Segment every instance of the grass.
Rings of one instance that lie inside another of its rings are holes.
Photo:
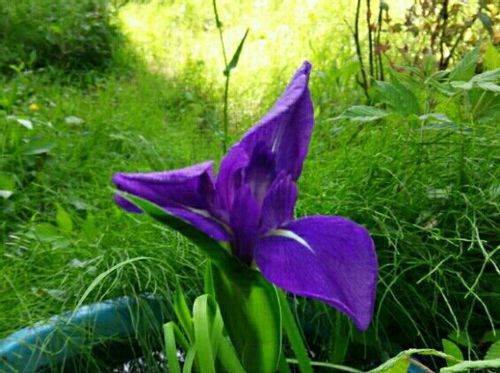
[[[498,164],[498,130],[494,124],[469,123],[473,130],[470,134],[424,131],[410,119],[390,119],[361,125],[332,119],[349,105],[362,101],[363,94],[353,79],[357,68],[344,19],[351,16],[346,3],[310,2],[306,5],[263,2],[258,6],[221,2],[220,11],[230,52],[235,48],[247,26],[251,30],[238,66],[231,78],[230,99],[231,136],[234,140],[266,112],[295,68],[307,57],[315,67],[311,83],[317,123],[302,178],[297,215],[328,214],[346,216],[370,228],[376,242],[381,271],[375,320],[365,336],[355,331],[339,314],[320,305],[299,301],[295,311],[304,320],[314,320],[302,326],[318,359],[365,368],[406,347],[441,347],[441,337],[455,340],[471,358],[481,357],[483,333],[500,328],[496,315],[500,314],[498,270],[499,245]],[[154,0],[146,4],[131,3],[120,11],[122,26],[136,54],[144,57],[145,62],[137,61],[132,51],[124,52],[131,66],[110,71],[69,77],[56,71],[18,73],[14,78],[0,80],[0,95],[15,98],[0,119],[3,130],[1,171],[16,175],[16,192],[2,203],[0,262],[0,339],[22,327],[75,307],[94,279],[116,264],[139,256],[153,259],[122,266],[98,283],[84,302],[91,302],[127,294],[156,293],[169,297],[174,274],[182,276],[183,287],[198,295],[204,258],[185,239],[142,216],[125,214],[113,205],[110,178],[114,172],[172,169],[208,159],[221,159],[219,124],[222,118],[223,64],[209,2],[197,7],[195,2],[165,4]],[[36,156],[22,155],[22,138],[40,140],[52,148]],[[437,108],[456,120],[463,118],[459,103],[444,102]],[[33,131],[24,128],[6,115],[33,121]],[[71,124],[70,116],[82,119]],[[29,109],[34,102],[40,110]]]
[[[6,222],[2,260],[2,300],[2,335],[65,308],[71,309],[88,284],[96,275],[117,262],[137,256],[149,256],[156,259],[153,265],[126,267],[114,274],[90,299],[94,300],[128,292],[123,286],[137,287],[135,291],[153,291],[168,287],[177,264],[185,262],[187,271],[196,269],[197,255],[187,253],[193,251],[189,245],[167,230],[155,227],[145,218],[123,214],[113,205],[110,178],[113,172],[125,170],[173,168],[182,163],[192,163],[213,155],[208,145],[205,150],[196,146],[192,139],[198,138],[198,142],[208,137],[194,128],[182,126],[186,117],[179,105],[190,106],[181,89],[173,91],[165,81],[163,90],[158,90],[161,79],[144,72],[133,77],[108,77],[84,88],[75,88],[64,83],[47,83],[48,76],[32,76],[25,83],[35,92],[28,100],[39,102],[40,110],[33,114],[23,113],[35,123],[33,131],[55,145],[47,156],[41,155],[36,160],[39,164],[26,184],[20,186],[12,201],[6,201]],[[57,222],[57,204],[70,216],[72,229],[66,232]],[[63,120],[70,116],[81,118],[85,122],[78,124],[68,124]],[[29,102],[22,102],[15,110],[17,115]],[[141,97],[150,97],[151,101],[147,105]],[[196,272],[188,276],[196,283]],[[5,125],[19,125],[5,119]],[[12,304],[18,304],[19,309],[12,309]],[[197,115],[194,111],[189,110],[189,115]],[[47,128],[49,120],[53,125]]]

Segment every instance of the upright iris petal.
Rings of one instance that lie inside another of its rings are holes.
[[[229,192],[228,191],[232,173],[246,165],[256,150],[264,148],[275,155],[276,173],[283,171],[292,176],[293,180],[297,180],[300,175],[312,133],[314,118],[314,113],[308,85],[311,66],[308,62],[304,62],[294,76],[282,95],[271,109],[257,125],[251,129],[239,142],[233,145],[222,161],[216,184],[216,192],[222,201]]]
[[[156,173],[134,174],[117,174],[112,178],[119,190],[149,200],[173,215],[187,222],[214,239],[229,242],[233,255],[248,266],[255,262],[267,280],[289,292],[321,301],[347,314],[359,329],[364,330],[370,323],[374,306],[377,275],[377,260],[373,242],[367,229],[343,217],[317,216],[293,220],[293,212],[298,193],[296,184],[307,152],[313,126],[313,108],[308,85],[311,66],[306,61],[296,73],[282,95],[264,118],[230,149],[222,161],[217,179],[214,184],[211,161],[178,170]],[[142,211],[121,195],[114,197],[122,208],[132,212]]]
[[[297,188],[290,175],[286,175],[283,171],[276,178],[268,191],[263,202],[261,222],[262,232],[265,233],[275,228],[292,220],[294,209],[298,194]]]

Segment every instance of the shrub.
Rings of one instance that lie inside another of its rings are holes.
[[[115,46],[120,39],[118,29],[112,21],[112,10],[107,0],[22,0],[14,2],[9,0],[0,0],[0,71],[8,71],[10,65],[18,65],[22,64],[35,68],[51,66],[60,67],[69,70],[82,70],[105,67],[111,60]]]

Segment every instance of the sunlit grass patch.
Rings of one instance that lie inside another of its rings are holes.
[[[343,58],[352,52],[345,19],[351,16],[348,1],[329,2],[325,1],[295,1],[279,3],[271,1],[247,2],[219,2],[219,11],[223,27],[227,51],[231,57],[247,27],[250,31],[237,70],[233,73],[230,91],[232,120],[237,123],[242,116],[254,116],[267,110],[261,104],[269,105],[271,101],[270,95],[274,95],[286,81],[293,69],[305,60],[310,60],[319,71],[337,57]],[[162,1],[153,1],[146,4],[132,3],[122,9],[120,15],[125,32],[136,49],[142,53],[152,68],[171,77],[184,74],[186,68],[194,64],[199,65],[201,78],[215,84],[214,98],[221,95],[223,78],[221,73],[224,67],[218,33],[214,23],[212,2],[176,2],[168,6]]]

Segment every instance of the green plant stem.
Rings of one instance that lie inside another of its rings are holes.
[[[226,51],[223,34],[222,25],[218,13],[216,0],[213,0],[213,5],[214,13],[216,24],[218,30],[221,47],[223,56],[224,64],[224,74],[226,78],[225,81],[224,97],[223,120],[222,148],[222,153],[225,154],[227,150],[228,136],[228,129],[229,125],[228,120],[228,99],[230,76],[230,71],[228,68],[228,63]]]
[[[371,2],[372,1],[368,0],[366,2],[367,9],[366,10],[366,18],[368,30],[369,53],[369,63],[370,79],[374,79],[374,71],[373,50],[373,40],[371,24]]]
[[[228,136],[229,119],[228,118],[228,101],[229,87],[230,77],[230,73],[228,70],[225,81],[224,98],[223,120],[223,131],[222,150],[224,155],[227,152]]]
[[[377,25],[376,44],[375,42],[376,47],[380,48],[380,39],[381,35],[383,10],[382,3],[379,7],[379,11],[378,16]],[[384,75],[383,66],[382,53],[379,49],[379,51],[376,55],[376,58],[378,62],[378,67],[379,71],[378,78],[379,80],[384,81]]]
[[[362,84],[363,90],[368,101],[370,100],[368,89],[368,82],[367,75],[365,70],[359,37],[359,22],[360,14],[361,0],[358,0],[356,6],[355,21],[355,25],[353,33],[356,49],[356,53],[358,57],[362,78]]]

